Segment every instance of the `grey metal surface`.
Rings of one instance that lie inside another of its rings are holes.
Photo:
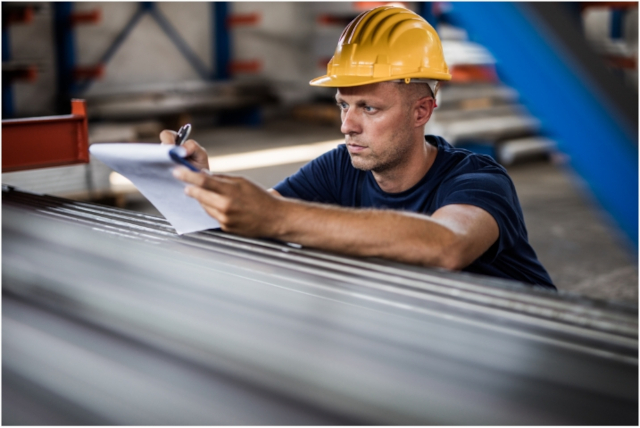
[[[97,92],[87,95],[88,110],[91,118],[105,118],[117,120],[129,120],[133,118],[145,118],[184,113],[207,112],[218,110],[252,107],[266,104],[273,101],[274,96],[264,82],[258,81],[234,82],[211,82],[191,81],[182,83],[135,85],[129,88],[124,87],[118,91],[111,90],[101,93]]]
[[[510,282],[373,260],[353,259],[269,241],[246,239],[212,231],[178,237],[163,219],[139,213],[3,189],[3,419],[4,423],[163,424],[637,424],[637,307],[560,295]]]
[[[45,168],[5,173],[2,174],[2,183],[11,185],[28,191],[63,196],[84,194],[89,195],[95,192],[110,192],[109,174],[113,171],[102,163],[91,158],[90,164]]]

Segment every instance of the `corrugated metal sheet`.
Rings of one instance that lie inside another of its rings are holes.
[[[506,281],[372,260],[349,258],[270,241],[246,239],[214,231],[178,236],[163,219],[139,213],[4,189],[3,200],[3,423],[66,424],[389,424],[638,424],[637,307],[549,292]]]

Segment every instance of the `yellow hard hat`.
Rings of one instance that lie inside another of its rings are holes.
[[[362,13],[347,26],[340,37],[335,53],[327,67],[327,75],[313,79],[309,84],[313,86],[338,87],[356,86],[391,80],[404,79],[407,83],[413,79],[451,80],[451,76],[445,61],[439,36],[428,22],[413,12],[401,7],[381,6]]]

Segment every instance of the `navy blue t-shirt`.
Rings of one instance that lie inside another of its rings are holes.
[[[499,238],[486,252],[463,271],[510,279],[555,289],[548,274],[538,260],[533,248],[529,244],[523,216],[515,188],[505,169],[488,156],[475,154],[466,150],[453,147],[439,136],[426,136],[427,142],[439,149],[434,163],[425,176],[410,189],[397,193],[387,193],[380,189],[371,172],[359,170],[352,166],[349,154],[344,144],[312,161],[273,188],[283,196],[314,202],[333,204],[346,207],[357,207],[402,210],[430,215],[441,207],[452,204],[464,204],[476,206],[488,212],[497,222],[499,229]]]

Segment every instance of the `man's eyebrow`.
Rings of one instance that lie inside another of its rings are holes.
[[[368,106],[372,104],[371,100],[361,99],[359,99],[350,104],[355,106],[360,107]],[[339,95],[337,93],[335,97],[336,103],[340,104],[342,102],[347,102]]]

